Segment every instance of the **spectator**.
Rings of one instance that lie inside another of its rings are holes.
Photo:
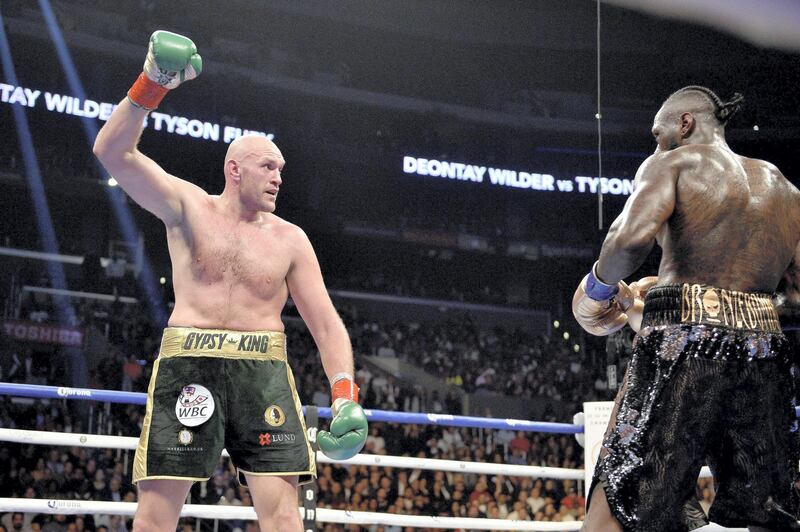
[[[519,501],[515,501],[513,505],[513,510],[507,515],[506,519],[519,521],[526,520],[530,520],[530,517],[526,510],[523,502]]]
[[[24,514],[20,512],[14,512],[12,513],[6,513],[0,520],[0,522],[5,529],[9,531],[32,532],[31,525],[33,514]]]
[[[384,454],[386,444],[384,439],[377,427],[373,425],[370,429],[370,434],[367,438],[365,447],[373,454]]]
[[[143,369],[142,365],[134,354],[132,354],[127,357],[123,366],[122,391],[129,391],[133,390],[134,383],[138,383],[142,377],[143,373]]]

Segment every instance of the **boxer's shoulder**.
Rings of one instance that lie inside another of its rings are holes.
[[[668,168],[679,168],[688,164],[699,162],[705,153],[705,150],[699,150],[693,145],[688,145],[669,150],[657,150],[646,159],[641,165],[640,170],[647,172],[651,172],[655,169]]]
[[[226,214],[220,196],[208,194],[204,189],[188,181],[184,181],[181,187],[181,193],[180,197],[184,213],[182,226],[193,228],[206,226],[210,224],[214,224],[219,220],[225,218]]]
[[[182,197],[185,204],[193,204],[205,209],[210,209],[214,207],[216,199],[220,196],[210,194],[201,187],[189,181],[184,181],[183,188],[183,193]]]
[[[305,234],[299,226],[284,219],[278,216],[273,213],[269,213],[265,218],[265,225],[269,227],[287,238],[296,238]]]
[[[745,168],[759,171],[775,176],[783,176],[777,166],[765,160],[743,156],[739,156],[739,159]]]
[[[675,148],[675,149],[663,152],[663,164],[669,164],[681,169],[691,169],[713,161],[721,163],[725,163],[733,161],[736,155],[732,152],[711,144],[690,144]]]
[[[282,218],[270,212],[265,221],[265,224],[276,238],[284,242],[292,247],[304,247],[309,245],[309,238],[301,227]]]
[[[670,150],[658,151],[651,156],[648,163],[662,169],[669,169],[680,175],[695,175],[701,177],[707,177],[717,175],[721,172],[727,175],[738,174],[742,176],[749,172],[741,156],[735,153],[726,147],[714,144],[689,144]],[[765,165],[764,170],[769,170]]]
[[[682,159],[673,152],[677,150],[666,151],[658,150],[649,156],[640,166],[637,172],[635,179],[637,186],[642,186],[649,183],[662,182],[662,178],[667,175],[677,176],[681,168],[679,164]]]
[[[748,175],[752,177],[755,176],[760,178],[764,184],[770,187],[780,187],[786,189],[786,192],[793,195],[800,195],[800,191],[787,179],[777,166],[770,162],[765,160],[740,156],[740,160]]]

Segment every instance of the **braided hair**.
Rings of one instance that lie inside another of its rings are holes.
[[[675,97],[682,96],[688,93],[699,93],[707,99],[712,105],[714,115],[721,125],[726,125],[737,112],[741,109],[744,98],[742,94],[737,91],[727,102],[723,102],[719,96],[711,90],[705,87],[696,85],[691,85],[682,88],[674,92],[668,99]]]

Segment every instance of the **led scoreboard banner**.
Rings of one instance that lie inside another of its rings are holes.
[[[73,96],[6,84],[0,81],[0,102],[11,105],[19,105],[30,108],[44,107],[47,111],[80,117],[95,118],[106,121],[117,105],[88,99],[82,100]],[[144,127],[151,127],[155,130],[177,135],[218,142],[230,143],[239,136],[248,135],[260,135],[272,140],[275,134],[262,131],[242,129],[238,127],[222,125],[183,116],[178,116],[154,111],[148,114]]]
[[[546,192],[595,194],[599,192],[612,195],[625,196],[632,194],[635,184],[631,179],[581,176],[576,176],[566,179],[557,178],[550,174],[512,169],[496,168],[470,164],[409,156],[404,156],[403,161],[403,173],[438,178],[459,182],[487,183],[492,186],[497,186]]]
[[[559,178],[551,174],[518,169],[498,168],[465,163],[424,158],[407,155],[402,158],[403,173],[407,174],[451,180],[455,182],[485,183],[494,186],[545,192],[591,194],[599,193],[626,197],[634,191],[634,183],[631,179],[582,176]],[[0,82],[0,103],[31,108],[43,108],[50,112],[106,121],[117,105],[32,88],[12,85]],[[275,133],[252,130],[154,111],[145,120],[145,127],[165,133],[216,142],[229,143],[242,135],[260,135],[272,140]]]

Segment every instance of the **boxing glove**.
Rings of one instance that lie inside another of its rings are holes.
[[[173,33],[159,30],[153,33],[150,38],[148,50],[142,73],[128,92],[128,99],[133,105],[150,110],[155,109],[169,90],[174,89],[183,82],[197,77],[202,72],[202,58],[198,53],[195,45],[189,38]]]
[[[595,273],[597,263],[595,263],[590,273],[584,277],[575,292],[572,303],[573,315],[582,328],[593,335],[604,336],[614,333],[623,327],[628,322],[628,317],[625,311],[633,306],[634,296],[627,284],[621,281],[615,285],[610,285],[600,282]]]
[[[638,333],[641,327],[644,305],[644,300],[647,293],[658,281],[658,276],[648,276],[630,284],[629,288],[633,296],[633,300],[625,311],[628,317],[628,324],[634,331]]]
[[[335,377],[332,386],[332,410],[333,418],[330,424],[330,431],[319,431],[317,435],[317,442],[320,449],[325,455],[335,460],[346,460],[356,455],[362,449],[366,442],[368,427],[367,419],[362,408],[358,403],[358,387],[353,381],[351,375],[346,375],[340,378]]]

